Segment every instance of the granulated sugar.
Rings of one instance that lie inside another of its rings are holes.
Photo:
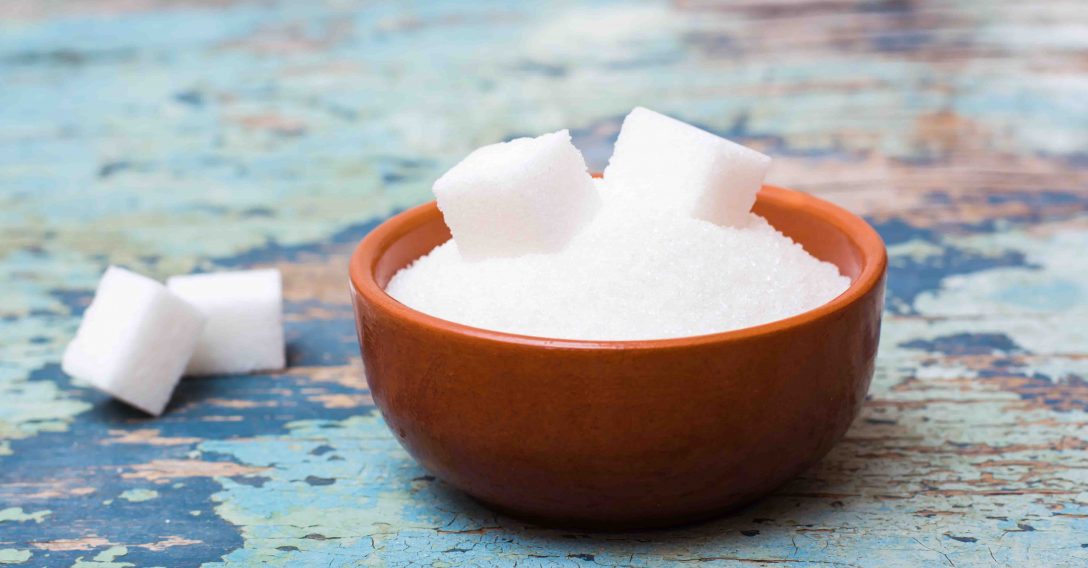
[[[744,227],[719,226],[706,221],[650,208],[636,200],[616,199],[617,190],[597,181],[604,203],[596,218],[557,253],[464,261],[451,240],[396,274],[387,287],[387,293],[405,305],[440,318],[480,328],[541,337],[592,340],[660,339],[708,334],[753,326],[789,317],[820,306],[844,292],[851,281],[832,264],[819,261],[753,213]]]

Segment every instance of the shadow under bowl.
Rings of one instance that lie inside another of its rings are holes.
[[[739,330],[685,338],[639,341],[581,341],[531,337],[475,328],[439,319],[404,306],[383,291],[393,274],[451,237],[433,201],[388,219],[363,239],[350,260],[352,295],[361,350],[373,398],[397,440],[425,468],[444,481],[501,510],[546,524],[602,529],[624,529],[666,526],[710,518],[762,497],[821,459],[850,427],[868,390],[877,353],[887,258],[881,238],[864,220],[838,207],[804,193],[764,185],[753,210],[816,257],[834,264],[853,281],[845,292],[824,306],[786,319]]]

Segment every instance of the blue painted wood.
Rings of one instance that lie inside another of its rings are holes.
[[[1088,83],[1084,78],[1088,8],[1077,2],[610,3],[168,2],[89,1],[0,3],[0,535],[0,562],[36,565],[571,565],[755,564],[877,566],[955,565],[1078,566],[1088,562],[1088,259]],[[359,362],[344,281],[347,254],[360,237],[392,212],[427,199],[431,181],[476,145],[569,126],[594,168],[604,166],[621,116],[637,103],[667,112],[765,150],[776,159],[769,181],[813,192],[868,216],[890,245],[888,304],[878,369],[867,405],[845,440],[822,463],[766,500],[722,520],[664,532],[605,535],[539,528],[491,513],[426,475],[397,446],[374,411]],[[165,416],[151,420],[64,376],[57,363],[102,270],[111,261],[155,276],[234,267],[275,266],[284,271],[290,368],[283,373],[185,380]]]

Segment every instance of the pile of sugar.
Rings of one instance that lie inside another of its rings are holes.
[[[617,190],[597,180],[602,202],[600,213],[559,252],[469,261],[463,260],[452,239],[397,273],[387,286],[387,293],[405,305],[443,319],[480,328],[541,337],[590,340],[660,339],[708,334],[753,326],[789,317],[820,306],[844,292],[851,282],[834,265],[817,260],[758,216],[750,213],[747,227],[736,228],[664,211],[634,200],[616,198]]]

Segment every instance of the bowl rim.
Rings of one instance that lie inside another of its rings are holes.
[[[584,350],[658,350],[746,340],[795,328],[832,315],[858,301],[879,284],[886,270],[887,254],[884,242],[874,228],[865,220],[841,207],[803,192],[772,185],[763,184],[757,199],[765,199],[821,217],[839,229],[860,251],[863,264],[861,272],[844,292],[830,301],[810,310],[782,319],[754,326],[707,334],[672,338],[640,340],[590,340],[551,338],[518,334],[480,328],[443,319],[417,310],[399,302],[391,296],[377,283],[374,273],[377,262],[393,242],[394,234],[402,227],[419,225],[437,211],[437,203],[433,200],[406,210],[387,219],[365,236],[355,248],[349,262],[349,277],[354,291],[376,308],[385,312],[392,318],[411,322],[442,334],[451,334],[526,347]]]

